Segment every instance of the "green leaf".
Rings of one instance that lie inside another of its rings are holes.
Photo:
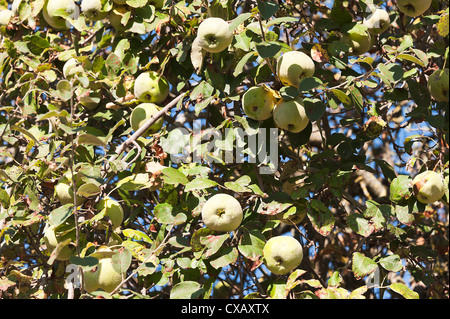
[[[249,62],[251,58],[255,57],[255,52],[251,51],[252,52],[249,52],[242,57],[237,64],[233,73],[233,76],[236,77],[241,74],[245,65]]]
[[[237,16],[237,17],[230,22],[229,27],[230,31],[233,31],[240,25],[252,16],[252,14],[250,13],[243,13],[238,15]]]
[[[213,255],[220,250],[224,243],[229,237],[229,234],[223,234],[221,235],[209,235],[200,237],[200,242],[206,249],[203,254],[203,258],[208,258]]]
[[[260,56],[260,57],[264,59],[267,58],[271,58],[275,56],[281,49],[282,47],[279,43],[272,41],[270,42],[266,42],[258,43],[256,46],[256,50]]]
[[[98,259],[94,257],[90,256],[84,257],[79,257],[75,255],[71,255],[69,261],[72,264],[77,265],[83,268],[83,270],[88,271],[92,269],[97,265],[98,265]]]
[[[187,220],[187,216],[183,213],[179,212],[181,213],[176,214],[171,205],[166,203],[161,203],[163,204],[158,204],[154,209],[154,214],[156,219],[159,223],[168,224],[178,225],[182,224]]]
[[[427,87],[421,85],[417,82],[416,81],[411,79],[412,80],[407,80],[407,81],[409,92],[412,98],[416,104],[420,107],[427,107],[430,105],[431,101],[431,96],[429,91]]]
[[[200,298],[204,291],[204,290],[198,282],[194,281],[184,281],[174,285],[170,293],[170,299],[196,299]]]
[[[391,201],[397,204],[401,204],[406,202],[411,196],[412,195],[411,184],[412,180],[409,176],[405,175],[399,175],[399,176],[392,180],[391,184],[390,185],[390,197],[389,197]]]
[[[348,11],[343,5],[341,0],[335,0],[334,3],[330,16],[333,21],[340,24],[341,25],[352,22],[353,18],[352,17]]]
[[[311,122],[314,122],[320,119],[325,112],[326,110],[326,106],[320,99],[316,99],[306,98],[302,100],[308,117]]]
[[[120,58],[114,53],[110,53],[107,58],[105,62],[106,65],[108,69],[110,69],[114,74],[109,74],[112,75],[116,74],[120,69],[122,65],[122,62]]]
[[[361,253],[355,252],[352,257],[352,271],[353,271],[356,278],[359,279],[372,273],[378,268],[377,263],[370,258],[369,258],[365,256]]]
[[[77,190],[77,194],[84,197],[89,197],[97,195],[101,192],[101,190],[98,183],[88,182],[89,183],[85,183],[78,188]]]
[[[386,223],[386,219],[390,218],[392,214],[391,213],[392,207],[389,205],[381,205],[376,202],[372,200],[366,200],[366,209],[363,214],[366,219],[370,220],[371,225],[374,227],[374,231],[379,231],[384,227]]]
[[[291,17],[287,16],[285,17],[281,17],[273,19],[267,22],[267,27],[271,26],[272,25],[280,24],[285,23],[291,23],[298,22],[299,20],[299,19],[295,17]]]
[[[216,96],[211,96],[205,99],[201,102],[196,104],[195,107],[195,114],[198,115],[199,115],[201,111],[207,107],[211,102],[212,100],[216,98]]]
[[[69,245],[71,243],[71,239],[69,238],[66,239],[58,243],[56,247],[55,247],[50,255],[50,257],[47,262],[50,265],[52,265],[65,246]]]
[[[404,54],[399,54],[397,57],[397,59],[410,61],[423,67],[425,67],[424,62],[419,59],[416,57],[409,54],[403,53]]]
[[[238,246],[238,250],[244,257],[253,261],[259,261],[263,253],[263,249],[265,245],[265,239],[264,235],[257,230],[251,230],[247,232],[242,236]]]
[[[201,228],[194,232],[192,236],[190,243],[191,246],[195,253],[196,252],[203,250],[205,246],[202,242],[202,237],[206,237],[215,233],[211,230],[207,228]]]
[[[70,114],[65,110],[53,110],[43,114],[39,115],[36,120],[39,121],[54,117],[60,117],[69,118],[70,116]]]
[[[15,130],[21,133],[30,140],[36,143],[39,143],[35,136],[27,130],[19,126],[13,125],[10,126],[11,130]]]
[[[234,247],[224,247],[220,250],[219,251],[220,257],[210,262],[211,266],[215,268],[216,269],[226,266],[232,263],[236,262],[236,261],[238,257],[238,250]]]
[[[344,106],[345,107],[351,107],[352,103],[351,97],[349,95],[342,91],[338,89],[334,89],[331,91],[336,97]]]
[[[286,282],[284,281],[278,280],[278,281],[271,283],[268,287],[267,291],[272,299],[285,299],[286,287]]]
[[[118,273],[125,274],[129,267],[130,267],[132,259],[132,254],[130,250],[128,248],[124,247],[120,247],[119,249],[116,249],[114,254],[112,257],[112,265],[113,267]]]
[[[189,181],[185,174],[176,169],[171,167],[168,167],[161,170],[164,176],[163,178],[165,183],[172,184],[180,184],[185,185],[190,182]]]
[[[354,214],[350,214],[347,218],[347,225],[354,231],[358,234],[362,236],[367,237],[371,235],[374,231],[374,227],[362,214],[356,213],[352,213]]]
[[[411,209],[410,205],[406,204],[407,205],[396,205],[395,208],[395,214],[398,220],[403,224],[407,225],[411,225],[414,221],[414,216],[411,210]]]
[[[343,281],[343,279],[339,272],[340,271],[334,271],[330,278],[329,277],[328,284],[330,286],[336,287],[340,286]]]
[[[93,145],[106,147],[107,145],[102,139],[97,136],[88,133],[84,133],[80,135],[79,135],[76,140],[78,145],[82,145],[84,144],[89,145]]]
[[[197,178],[186,184],[185,188],[185,192],[194,191],[192,190],[197,190],[214,187],[218,185],[216,182],[205,178]]]
[[[401,260],[400,256],[393,254],[395,255],[392,255],[385,257],[382,258],[378,261],[382,267],[389,271],[397,272],[403,269],[402,261]]]
[[[327,236],[331,231],[334,227],[335,222],[335,218],[332,212],[321,202],[317,200],[313,199],[307,204],[307,215],[313,226],[316,231],[323,236]]]
[[[394,169],[390,164],[383,160],[378,159],[374,159],[375,163],[380,167],[386,179],[390,182],[397,177],[397,176]]]
[[[49,219],[52,224],[57,226],[65,222],[69,216],[70,217],[73,213],[73,204],[66,204],[54,210],[50,213]]]
[[[417,292],[415,292],[409,288],[405,285],[401,283],[394,283],[390,285],[389,288],[395,292],[403,296],[404,298],[409,299],[419,299],[419,296]]]
[[[147,173],[138,173],[124,178],[118,182],[116,187],[127,191],[135,191],[151,187],[153,185],[151,181],[149,179],[149,174]]]
[[[151,244],[153,243],[153,241],[148,235],[141,231],[133,229],[128,228],[123,230],[122,229],[122,234],[127,237],[134,240],[139,241],[144,241]]]
[[[246,187],[251,183],[251,179],[248,175],[244,175],[234,182],[225,182],[224,185],[225,187],[229,188],[235,192],[248,192],[251,190],[250,189]]]
[[[358,112],[361,112],[364,106],[364,100],[363,96],[359,90],[355,87],[353,86],[349,88],[349,89],[352,100]]]
[[[300,82],[299,89],[300,92],[308,92],[314,89],[323,85],[323,83],[319,78],[313,77],[307,77],[309,78],[305,78]]]
[[[287,297],[289,293],[290,290],[294,289],[297,285],[301,283],[302,282],[296,279],[306,273],[306,271],[301,269],[296,269],[290,274],[286,282],[285,290],[285,294],[284,297]]]
[[[0,188],[0,207],[1,205],[4,209],[8,209],[10,205],[10,197],[8,193],[2,188]]]
[[[48,40],[39,36],[33,34],[30,38],[30,42],[27,43],[27,46],[31,53],[35,55],[39,55],[46,49],[50,47],[50,44]]]
[[[350,293],[349,299],[365,299],[365,297],[363,295],[366,291],[367,293],[368,287],[365,285],[356,289]]]
[[[263,2],[258,2],[258,8],[260,13],[264,20],[268,20],[278,11],[279,7],[280,6],[271,1],[261,1]]]
[[[390,72],[387,66],[381,63],[378,65],[378,69],[380,70],[382,76],[381,77],[381,78],[388,86],[392,87],[391,83],[395,82],[392,72]]]
[[[412,49],[411,47],[411,51],[413,51],[417,57],[421,60],[424,67],[427,67],[429,63],[429,61],[428,54],[421,50],[413,47]]]

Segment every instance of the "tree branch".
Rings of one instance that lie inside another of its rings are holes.
[[[150,119],[145,122],[143,126],[139,128],[136,132],[121,144],[116,150],[116,154],[117,154],[114,159],[122,153],[127,146],[134,143],[137,139],[139,137],[149,128],[161,117],[163,116],[181,100],[188,92],[186,92],[179,95],[174,99],[158,112],[154,115],[150,117]]]

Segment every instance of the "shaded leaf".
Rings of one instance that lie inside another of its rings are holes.
[[[260,13],[263,18],[263,19],[268,20],[278,11],[279,7],[280,6],[271,1],[260,1],[262,2],[258,2],[258,8]]]
[[[271,58],[275,56],[281,49],[283,47],[278,43],[273,41],[271,42],[266,42],[258,43],[256,46],[256,50],[260,56],[260,57],[264,59],[267,58]]]

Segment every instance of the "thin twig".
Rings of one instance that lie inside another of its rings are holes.
[[[134,143],[137,139],[139,137],[153,125],[159,118],[163,116],[172,108],[188,93],[186,92],[179,95],[154,115],[150,117],[150,119],[145,122],[143,126],[139,128],[136,132],[121,144],[116,150],[116,156],[120,155],[124,150],[129,145]]]

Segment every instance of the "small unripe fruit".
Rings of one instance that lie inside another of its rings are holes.
[[[143,102],[150,103],[160,103],[164,101],[167,97],[169,93],[170,87],[169,83],[164,75],[160,75],[156,72],[152,71],[148,71],[140,74],[136,79],[134,85],[134,94],[137,99]]]
[[[269,239],[266,243],[263,250],[263,261],[267,268],[273,273],[277,275],[283,275],[288,273],[300,265],[303,258],[303,250],[301,245],[295,238],[287,236],[277,236]]]
[[[114,251],[108,247],[102,246],[94,253],[89,256],[97,258],[99,262],[98,262],[97,266],[90,270],[84,272],[84,289],[90,293],[96,290],[101,289],[106,292],[111,293],[122,281],[122,274],[116,270],[113,266],[112,256],[114,255]]]
[[[303,99],[299,98],[291,100],[280,100],[276,105],[273,112],[273,116],[275,123],[279,129],[283,129],[289,131],[293,133],[298,133],[305,129],[309,122],[309,119],[306,114],[306,111],[303,105]]]
[[[109,197],[104,197],[106,198],[101,199],[97,205],[96,204],[96,208],[99,212],[106,208],[106,213],[105,217],[108,217],[110,220],[113,228],[117,228],[118,227],[122,224],[124,216],[122,207],[121,206],[119,202],[114,199]]]
[[[6,26],[9,24],[10,20],[14,14],[13,11],[9,10],[5,9],[7,10],[0,10],[0,26]]]
[[[443,102],[449,102],[449,68],[435,70],[428,80],[428,88],[431,95],[436,101]]]
[[[159,111],[158,106],[152,103],[143,103],[134,108],[130,117],[130,123],[133,130],[136,131],[141,127],[154,115]],[[161,116],[156,122],[151,125],[149,129],[142,134],[143,137],[156,133],[161,130],[164,120]]]
[[[273,93],[266,89],[262,86],[257,87],[252,87],[245,92],[242,98],[242,106],[245,114],[250,118],[256,120],[265,120],[272,117],[272,112],[277,100],[273,94]]]
[[[206,201],[202,209],[202,219],[206,227],[214,231],[229,232],[233,231],[239,227],[243,218],[243,212],[240,204],[233,196],[226,194],[216,194]]]
[[[212,17],[204,20],[200,25],[198,29],[197,35],[199,42],[199,46],[206,51],[213,53],[217,53],[223,51],[228,48],[231,43],[233,39],[233,33],[230,31],[228,23],[224,20],[220,18],[216,17]]]
[[[301,81],[305,78],[313,76],[315,71],[315,65],[313,61],[309,56],[302,52],[298,51],[291,51],[284,54],[278,58],[277,62],[276,71],[279,78],[283,85],[288,86],[293,86],[298,88]]]
[[[375,34],[380,34],[387,30],[389,28],[390,24],[390,19],[389,15],[387,11],[379,8],[376,8],[368,17],[364,19],[363,23],[367,28],[370,33]]]
[[[63,261],[67,260],[74,254],[75,250],[74,242],[76,237],[75,230],[72,230],[65,233],[64,232],[65,225],[61,226],[52,225],[47,227],[44,231],[44,239],[46,246],[47,250],[51,253],[56,247],[59,243],[69,239],[71,240],[71,243],[63,247],[56,257],[57,260]],[[59,232],[64,234],[58,235]]]
[[[72,184],[74,179],[76,181],[77,189],[81,186],[82,182],[81,180],[77,180],[77,174],[75,174],[75,178],[72,178],[72,173],[68,172],[62,176],[55,187],[55,192],[57,197],[62,205],[68,204],[70,203],[74,203],[74,199],[73,186]],[[79,195],[76,196],[77,201],[77,205],[83,204],[87,199]]]
[[[56,16],[55,13],[57,10],[61,9],[70,15],[77,12],[77,6],[73,0],[47,0],[43,8],[43,16],[46,22],[52,27],[56,29],[63,30],[68,30],[68,24],[65,18],[60,16]]]
[[[105,19],[108,13],[109,12],[103,12],[102,9],[103,5],[101,0],[82,0],[81,5],[81,9],[89,20],[91,20],[95,21]]]
[[[441,199],[444,195],[445,191],[445,187],[443,179],[440,174],[433,171],[426,171],[421,173],[414,178],[412,182],[414,194],[418,201],[424,204],[431,204]]]
[[[397,5],[400,11],[402,12],[408,16],[413,17],[417,17],[421,15],[427,11],[430,7],[432,2],[432,0],[397,0]]]

